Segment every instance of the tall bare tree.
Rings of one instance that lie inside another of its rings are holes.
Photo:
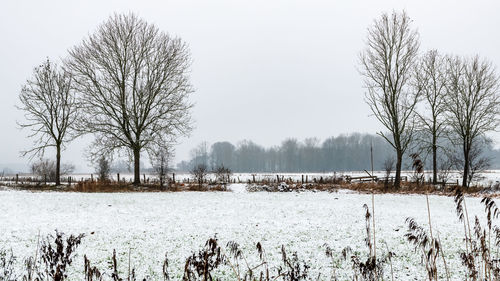
[[[412,70],[416,62],[419,46],[419,35],[417,31],[411,28],[411,21],[405,12],[394,12],[390,15],[385,13],[368,28],[368,34],[366,42],[366,49],[360,53],[361,74],[364,78],[364,84],[368,91],[365,98],[374,115],[390,133],[378,132],[396,150],[396,172],[394,184],[397,189],[400,185],[402,160],[411,140],[415,125],[415,109],[418,99],[418,95],[410,85]]]
[[[100,26],[95,33],[84,39],[82,43],[69,51],[70,57],[67,61],[67,65],[74,75],[84,108],[85,116],[82,120],[82,129],[87,132],[96,134],[94,154],[98,155],[114,151],[126,151],[134,162],[134,184],[140,184],[140,163],[141,151],[146,151],[151,154],[167,143],[171,143],[177,136],[188,134],[191,129],[190,111],[192,104],[188,102],[189,94],[194,92],[189,80],[190,54],[187,44],[179,38],[175,38],[132,14],[115,14]]]
[[[448,67],[449,83],[447,83],[446,112],[446,118],[450,131],[450,137],[453,142],[461,147],[463,154],[463,177],[462,186],[468,186],[468,179],[470,172],[470,162],[474,146],[485,133],[495,130],[499,123],[498,117],[500,108],[499,89],[499,78],[493,65],[487,60],[476,56],[471,58],[452,57],[448,58]]]
[[[72,89],[72,76],[47,59],[44,63],[34,69],[33,77],[27,80],[26,84],[23,86],[19,97],[21,104],[18,108],[24,111],[26,120],[27,121],[18,123],[23,128],[28,128],[31,132],[30,137],[35,139],[33,148],[22,152],[23,155],[37,156],[42,156],[47,148],[54,147],[56,151],[56,162],[55,181],[56,185],[60,185],[61,163],[61,152],[64,148],[66,144],[73,140],[77,135],[74,130],[78,116],[79,109],[76,102],[76,98]]]
[[[423,98],[424,104],[423,112],[417,112],[420,122],[420,130],[422,133],[422,138],[419,145],[424,149],[431,152],[432,156],[433,175],[432,179],[434,184],[437,184],[438,156],[438,143],[444,132],[445,128],[444,115],[446,99],[446,84],[448,81],[446,66],[446,58],[442,56],[435,50],[430,50],[420,58],[415,71],[415,85],[418,91],[420,91]]]

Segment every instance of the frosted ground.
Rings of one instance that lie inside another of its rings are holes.
[[[364,253],[365,222],[362,205],[371,203],[371,196],[343,191],[335,193],[320,192],[286,193],[245,193],[242,185],[233,185],[234,192],[125,193],[97,194],[45,192],[0,191],[0,247],[10,249],[21,258],[34,254],[38,233],[42,236],[52,233],[57,229],[67,234],[86,233],[74,263],[70,269],[70,280],[83,280],[83,253],[102,269],[106,269],[113,249],[117,249],[121,270],[125,271],[130,248],[132,265],[137,269],[139,277],[148,275],[157,280],[162,280],[157,274],[161,272],[162,261],[167,251],[170,261],[170,270],[176,280],[182,276],[183,262],[193,251],[201,248],[206,240],[216,234],[223,245],[232,239],[244,246],[246,255],[251,261],[257,258],[253,245],[260,241],[265,248],[272,264],[279,265],[281,244],[285,245],[288,251],[298,251],[299,257],[310,263],[312,276],[330,273],[330,264],[324,253],[326,242],[339,252],[347,245]],[[425,269],[419,264],[420,258],[403,238],[406,231],[405,218],[414,217],[421,225],[427,222],[425,197],[420,195],[387,195],[375,195],[375,206],[378,254],[389,249],[397,254],[393,261],[396,280],[423,280]],[[430,196],[434,231],[439,232],[454,280],[463,279],[458,253],[462,248],[462,226],[455,216],[453,198],[441,196]],[[478,198],[466,198],[470,215],[477,214],[483,219],[483,209]],[[231,281],[231,272],[227,269],[221,274]],[[343,264],[345,275],[350,273],[348,264]]]

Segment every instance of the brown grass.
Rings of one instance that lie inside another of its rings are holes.
[[[169,186],[165,185],[162,189],[159,184],[141,184],[140,186],[136,186],[128,182],[114,182],[108,181],[104,182],[96,181],[84,181],[82,182],[78,182],[70,187],[65,185],[59,186],[40,184],[27,184],[7,185],[10,187],[15,189],[27,191],[42,192],[48,191],[69,192],[98,193],[109,193],[140,192],[170,192],[193,191],[201,191],[205,192],[216,191],[229,191],[225,186],[218,184],[209,185],[205,184],[200,188],[198,184],[193,183],[189,184],[181,183],[172,184]]]
[[[104,182],[80,182],[72,187],[72,191],[81,192],[87,192],[92,193],[101,192],[105,193],[120,192],[169,192],[192,191],[227,191],[227,188],[221,185],[202,185],[201,187],[197,184],[173,184],[169,186],[165,185],[162,189],[159,184],[143,184],[139,186],[136,186],[130,183]]]
[[[359,183],[344,184],[339,187],[363,193],[370,193],[383,194],[387,193],[402,194],[432,194],[449,196],[453,196],[457,187],[456,185],[448,185],[443,187],[430,184],[418,184],[410,182],[402,182],[400,189],[395,189],[392,185],[388,185],[382,182],[365,182]],[[467,189],[463,189],[466,194],[472,195],[479,194],[483,188],[478,186],[473,186]]]
[[[165,185],[162,189],[157,183],[149,183],[136,186],[128,182],[115,182],[86,181],[82,182],[78,182],[70,187],[39,184],[28,184],[8,185],[19,190],[36,191],[81,192],[88,193],[103,193],[126,192],[171,192],[192,191],[199,192],[222,191],[229,191],[224,185],[218,184],[204,184],[200,187],[197,183],[176,183],[169,186]],[[430,184],[419,184],[408,182],[402,182],[400,189],[395,189],[390,183],[378,182],[365,182],[351,183],[340,181],[335,183],[329,182],[316,182],[304,184],[296,183],[291,183],[290,187],[291,191],[301,191],[306,190],[313,191],[334,192],[340,189],[345,189],[363,193],[388,194],[432,194],[448,196],[453,196],[457,185],[437,186]],[[485,188],[480,186],[473,186],[462,191],[469,196],[484,196],[481,192]],[[267,182],[260,182],[253,185],[264,185],[273,186],[278,184]],[[490,194],[494,197],[500,197],[500,195]]]

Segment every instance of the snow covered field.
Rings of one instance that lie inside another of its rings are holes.
[[[273,265],[280,265],[280,248],[283,243],[289,251],[297,251],[300,257],[312,265],[312,276],[316,276],[318,271],[330,274],[330,264],[324,253],[324,243],[328,244],[339,252],[347,246],[362,252],[367,251],[364,245],[365,227],[363,204],[371,204],[371,196],[347,192],[329,193],[324,192],[286,193],[244,193],[241,184],[233,187],[237,192],[128,193],[96,194],[45,192],[0,191],[0,248],[12,249],[21,259],[35,252],[38,233],[42,236],[53,233],[55,229],[68,234],[86,233],[70,272],[70,280],[83,280],[83,253],[102,269],[108,269],[108,261],[114,248],[117,252],[121,269],[125,272],[130,247],[132,264],[136,267],[139,277],[148,275],[159,281],[163,257],[167,251],[171,264],[170,269],[175,280],[182,277],[183,262],[192,252],[201,248],[206,240],[216,234],[223,244],[233,239],[242,245],[248,258],[255,261],[257,257],[254,246],[257,242],[261,241]],[[412,216],[423,226],[427,221],[425,197],[420,195],[375,195],[375,207],[378,253],[385,252],[387,248],[397,254],[393,261],[396,280],[424,280],[425,269],[419,264],[420,258],[404,238],[406,231],[405,219]],[[433,230],[439,232],[454,280],[462,279],[463,273],[457,253],[463,247],[463,229],[455,215],[453,197],[430,196]],[[484,219],[484,212],[478,198],[466,198],[470,215],[477,214]],[[225,272],[226,280],[231,280],[229,269]],[[345,273],[350,273],[348,266],[344,263]],[[440,275],[444,271],[440,263]]]

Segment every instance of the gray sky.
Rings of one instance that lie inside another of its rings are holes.
[[[364,91],[357,69],[357,55],[362,48],[367,28],[382,12],[405,9],[421,34],[421,51],[435,48],[442,52],[463,55],[479,54],[489,58],[495,65],[500,66],[500,18],[498,14],[500,4],[496,1],[301,1],[273,1],[269,0],[237,1],[233,0],[221,1],[104,1],[100,0],[74,1],[18,1],[3,1],[0,11],[0,129],[0,166],[11,163],[24,163],[28,161],[19,156],[19,151],[30,147],[31,141],[26,139],[27,133],[19,130],[15,122],[24,116],[15,107],[21,86],[32,73],[33,68],[48,57],[56,61],[66,56],[68,48],[78,43],[114,12],[133,12],[167,32],[182,37],[190,46],[194,62],[192,68],[192,82],[196,89],[191,99],[196,103],[193,111],[196,127],[190,138],[183,138],[177,148],[177,161],[189,157],[189,150],[202,141],[215,142],[223,139],[235,143],[247,138],[266,146],[279,144],[285,138],[327,137],[344,133],[361,132],[373,133],[382,129],[373,117],[364,101]],[[87,137],[71,143],[63,155],[63,162],[73,162],[81,170],[88,169],[81,153],[91,139]],[[495,141],[500,143],[500,134],[494,134]]]

